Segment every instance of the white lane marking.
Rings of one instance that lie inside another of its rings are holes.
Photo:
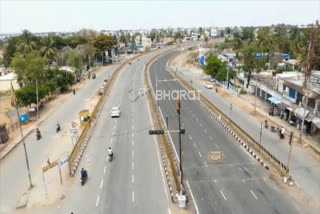
[[[132,133],[132,138],[134,138],[134,133]]]
[[[106,171],[106,166],[104,166],[104,175]]]
[[[214,183],[218,182],[216,181],[218,180],[213,180]]]
[[[134,162],[132,162],[132,170],[134,170]]]
[[[227,200],[222,190],[220,190],[221,195],[223,196],[224,200]]]
[[[207,133],[207,131],[208,130],[204,129],[204,132]]]
[[[206,161],[203,161],[203,162],[206,168],[207,167],[209,166],[207,164]]]
[[[111,136],[111,143],[112,145],[113,138]]]
[[[134,175],[132,175],[132,183],[134,183]]]
[[[203,126],[200,122],[200,126],[203,127]]]
[[[192,140],[192,138],[190,134],[189,135],[190,140]]]
[[[244,167],[245,171],[249,172],[248,171],[248,168],[244,166],[243,169]]]
[[[191,196],[193,201],[194,201],[195,209],[196,209],[196,213],[199,214],[199,211],[194,197],[191,189],[189,183],[187,179],[186,183],[190,191]]]
[[[246,181],[242,179],[242,182],[245,183],[246,183]]]
[[[202,158],[202,153],[201,155],[200,151],[198,151],[199,156]]]
[[[134,191],[132,191],[132,203],[134,203]]]
[[[134,140],[132,140],[132,146],[134,146]]]
[[[98,206],[99,202],[100,196],[98,196],[96,202],[96,208]]]
[[[213,140],[213,139],[210,135],[209,137],[212,142]]]
[[[219,149],[219,146],[216,144],[214,144],[217,149]]]
[[[132,157],[134,157],[134,150],[132,150]]]
[[[250,191],[252,195],[253,195],[256,200],[259,199],[257,197],[251,189]]]
[[[114,131],[116,129],[116,125],[114,125]]]
[[[103,180],[102,178],[100,185],[100,190],[102,188],[103,184]]]
[[[196,149],[197,147],[195,143],[194,142],[193,144]]]

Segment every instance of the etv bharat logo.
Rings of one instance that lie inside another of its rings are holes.
[[[156,90],[155,96],[156,98],[156,100],[173,100],[177,101],[180,96],[180,100],[200,100],[200,94],[201,90],[193,91],[194,90],[187,91],[189,90]]]

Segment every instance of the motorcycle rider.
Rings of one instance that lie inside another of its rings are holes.
[[[57,125],[56,132],[59,132],[60,130],[60,125],[58,121],[57,120]]]
[[[81,174],[81,179],[86,179],[87,177],[87,171],[83,168],[82,167]]]
[[[108,151],[108,155],[112,160],[113,156],[113,153],[111,147],[109,147]]]
[[[36,132],[37,139],[40,139],[41,135],[39,128],[38,129],[37,127]]]

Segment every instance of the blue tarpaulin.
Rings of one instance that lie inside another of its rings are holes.
[[[274,97],[269,97],[268,100],[272,103],[277,104],[281,102],[278,98]]]

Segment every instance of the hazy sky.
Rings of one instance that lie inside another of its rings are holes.
[[[120,0],[116,1],[104,0],[43,0],[39,1],[33,0],[0,0],[0,33],[12,33],[21,32],[22,29],[28,29],[33,32],[70,31],[76,31],[82,28],[89,28],[97,30],[136,29],[146,29],[172,26],[171,27],[227,26],[268,25],[281,23],[292,24],[306,24],[311,23],[320,18],[320,0],[249,0],[245,1],[239,0],[210,0],[184,0],[173,0],[169,1],[161,0],[126,1]]]

